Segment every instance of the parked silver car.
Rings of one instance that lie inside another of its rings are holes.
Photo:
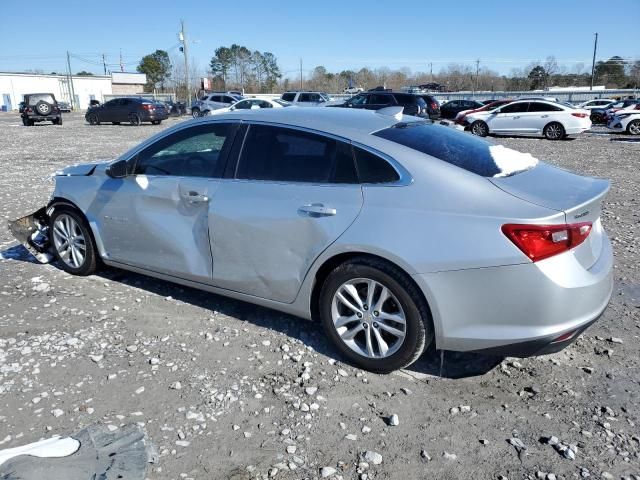
[[[329,337],[349,361],[375,372],[388,372],[412,364],[432,341],[440,349],[526,356],[556,351],[570,343],[606,309],[612,290],[612,248],[600,220],[601,204],[610,182],[576,175],[475,136],[400,113],[401,106],[376,111],[336,109],[266,109],[236,112],[184,122],[154,136],[112,162],[75,165],[59,173],[51,202],[35,214],[11,223],[11,230],[42,258],[50,249],[64,271],[81,275],[93,274],[100,262],[321,321]]]

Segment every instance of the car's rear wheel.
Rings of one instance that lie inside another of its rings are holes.
[[[54,254],[63,269],[69,273],[76,275],[89,275],[95,272],[97,265],[97,255],[93,238],[90,228],[83,215],[71,207],[57,207],[51,217],[50,222],[50,233]]]
[[[640,135],[640,120],[632,120],[632,121],[628,123],[626,130],[628,134],[633,135]]]
[[[30,126],[30,122],[29,122],[28,118],[24,117],[22,117],[22,120],[23,126]]]
[[[556,122],[552,122],[545,126],[543,130],[543,134],[546,139],[551,140],[559,140],[565,137],[566,133],[564,128],[561,123]]]
[[[55,125],[62,125],[62,117],[58,117],[58,118],[53,120],[52,123]]]
[[[192,111],[192,117],[195,118],[199,118],[201,116],[200,113],[200,109],[198,108],[193,108]]]
[[[161,122],[161,120],[153,120],[151,123],[154,125],[159,125]]]
[[[141,125],[141,120],[138,114],[134,113],[130,113],[128,118],[131,125],[133,126],[137,126]]]
[[[91,114],[87,116],[87,120],[90,125],[99,125],[100,123],[98,116],[95,114]]]
[[[121,122],[112,122],[113,125],[120,125]]]
[[[469,129],[473,134],[481,137],[485,137],[488,135],[489,131],[488,126],[484,121],[478,120],[473,122],[469,128]]]
[[[337,267],[327,277],[322,287],[319,300],[320,317],[326,333],[341,353],[352,362],[362,368],[379,373],[387,373],[410,365],[420,356],[433,337],[433,332],[429,310],[417,287],[407,275],[395,266],[376,259],[361,258],[349,261]]]

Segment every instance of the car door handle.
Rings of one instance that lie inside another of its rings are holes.
[[[182,198],[186,200],[187,202],[192,203],[204,203],[209,201],[209,198],[205,195],[199,193],[195,191],[189,191],[189,192],[182,194]]]
[[[337,214],[337,210],[334,208],[328,207],[322,204],[307,204],[299,207],[298,212],[312,217],[332,216]]]
[[[520,118],[520,116],[515,116],[511,118],[515,119],[513,120],[518,119]]]
[[[541,118],[548,118],[549,115],[542,115]]]

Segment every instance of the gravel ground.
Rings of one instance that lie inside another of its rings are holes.
[[[556,355],[520,360],[431,351],[408,370],[385,376],[370,374],[343,363],[317,325],[269,310],[111,268],[87,278],[71,277],[54,265],[37,265],[11,237],[4,224],[0,228],[0,449],[17,446],[56,434],[65,435],[96,423],[105,424],[115,433],[129,423],[139,423],[159,452],[158,461],[148,467],[148,479],[359,478],[364,479],[571,478],[640,479],[639,387],[640,282],[639,257],[640,144],[609,141],[624,136],[585,134],[573,141],[551,142],[538,139],[503,138],[495,141],[581,173],[611,178],[614,183],[602,219],[614,243],[616,259],[615,293],[608,311],[576,343]],[[21,127],[17,114],[0,114],[0,217],[11,219],[35,210],[47,200],[53,185],[45,179],[52,171],[71,163],[114,157],[146,137],[179,120],[172,119],[159,126],[87,126],[80,114],[66,114],[64,126]]]

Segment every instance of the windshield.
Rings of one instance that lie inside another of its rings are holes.
[[[284,107],[288,107],[293,105],[289,102],[279,99],[274,99],[273,102],[278,104]]]
[[[511,176],[530,169],[536,166],[539,161],[530,154],[519,152],[499,145],[495,145],[470,134],[458,131],[451,128],[428,122],[414,122],[410,123],[399,123],[393,126],[374,133],[375,136],[397,143],[484,177],[500,177]]]
[[[320,93],[320,95],[325,101],[329,101],[330,100],[328,95],[324,93]]]

